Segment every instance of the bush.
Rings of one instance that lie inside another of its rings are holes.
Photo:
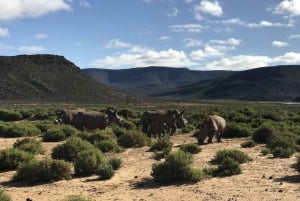
[[[66,179],[71,179],[71,164],[61,160],[60,160],[45,159],[41,161],[33,160],[29,162],[25,163],[23,163],[18,167],[16,176],[15,177],[16,180],[21,180],[28,181],[33,183],[38,182],[49,182],[61,180]]]
[[[97,142],[106,140],[110,140],[115,139],[115,137],[111,130],[95,130],[93,133],[88,135],[87,139],[91,144],[95,144]]]
[[[32,154],[41,154],[45,152],[45,151],[40,141],[38,141],[32,138],[24,138],[20,140],[18,139],[14,144],[14,148],[15,148],[28,152]]]
[[[195,128],[195,126],[191,124],[188,124],[188,125],[182,128],[181,130],[183,133],[187,133],[192,132]]]
[[[163,138],[158,139],[152,146],[151,145],[150,151],[161,151],[165,149],[171,149],[173,144],[170,142],[169,137],[165,137]]]
[[[123,135],[118,138],[118,144],[126,148],[135,147],[142,147],[146,145],[148,141],[147,137],[139,130],[129,130]]]
[[[72,161],[76,158],[78,153],[84,150],[94,150],[95,148],[93,145],[86,141],[84,141],[80,138],[76,137],[70,137],[72,138],[68,138],[65,143],[62,144],[55,147],[54,148],[52,154],[52,158],[57,159],[62,159],[68,161]]]
[[[64,133],[66,137],[66,138],[72,136],[76,135],[78,132],[78,130],[72,126],[70,125],[64,125],[60,126],[61,129]]]
[[[115,124],[114,123],[111,127],[113,132],[115,135],[115,136],[119,137],[125,134],[127,131],[126,129]]]
[[[99,170],[99,172],[98,172],[101,177],[102,180],[106,180],[111,178],[113,177],[115,173],[114,169],[111,164],[107,163],[107,164],[102,165]]]
[[[0,135],[2,135],[4,137],[25,137],[36,136],[40,134],[40,130],[34,125],[30,123],[20,122],[18,123],[11,123],[3,124],[3,122],[0,126]]]
[[[281,147],[285,149],[289,148],[294,149],[296,145],[295,140],[296,136],[292,135],[293,134],[283,133],[275,133],[277,134],[273,134],[273,135],[269,140],[267,144],[267,148],[268,146],[271,150],[272,149],[276,147]]]
[[[105,153],[108,152],[122,152],[123,150],[117,143],[115,140],[105,140],[101,141],[97,141],[94,143],[95,147],[96,147],[100,150]]]
[[[7,192],[2,189],[0,189],[0,200],[3,201],[12,201],[10,196]]]
[[[265,148],[261,150],[262,155],[265,155],[263,156],[270,154],[271,154],[271,150],[269,148]]]
[[[39,121],[35,123],[36,127],[43,133],[47,131],[49,129],[53,127],[53,123],[48,121]]]
[[[276,147],[271,150],[271,151],[274,157],[285,158],[287,158],[291,156],[294,152],[294,150],[290,148],[285,148],[287,149],[280,147]]]
[[[229,157],[224,157],[226,158],[223,158],[220,164],[217,169],[214,173],[214,176],[229,176],[239,174],[241,173],[241,168],[239,162],[237,161],[233,158]]]
[[[117,170],[121,167],[122,161],[122,160],[118,158],[112,158],[110,159],[109,160],[109,164],[114,168],[112,169]]]
[[[136,118],[140,117],[140,113],[136,111],[126,108],[121,110],[118,112],[118,115],[120,115],[124,117],[125,118]]]
[[[136,129],[136,125],[132,122],[127,120],[123,120],[122,123],[122,127],[126,128],[128,130],[132,130]]]
[[[74,164],[75,174],[80,175],[90,175],[94,174],[98,172],[100,168],[100,166],[106,163],[106,159],[100,151],[96,149],[92,150],[91,149],[89,150],[84,150],[78,153],[74,160]]]
[[[43,141],[46,142],[55,142],[64,141],[66,138],[66,136],[64,132],[59,128],[53,127],[55,128],[51,128],[44,133],[43,137]]]
[[[241,147],[246,148],[255,147],[257,144],[252,140],[251,140],[241,143]]]
[[[252,132],[251,128],[248,124],[242,123],[229,123],[226,127],[223,136],[224,138],[247,137],[251,136]]]
[[[300,172],[300,157],[298,157],[297,162],[295,165],[296,170],[299,172]]]
[[[5,121],[17,121],[22,119],[22,114],[18,112],[12,111],[10,110],[0,109],[0,120]]]
[[[61,201],[92,201],[94,200],[90,198],[86,198],[81,196],[69,196],[65,199]]]
[[[196,154],[200,152],[201,150],[201,149],[198,145],[194,144],[185,144],[180,146],[180,150],[185,151],[183,152],[188,152],[192,154]]]
[[[267,143],[268,140],[272,137],[274,130],[274,128],[270,126],[262,126],[258,128],[254,131],[252,138],[256,143],[263,144]]]
[[[217,161],[215,162],[221,163],[224,159],[228,158],[232,158],[233,159],[239,163],[244,163],[250,161],[251,159],[247,154],[241,151],[233,149],[224,149],[226,150],[219,151],[217,152],[215,160]]]
[[[152,166],[152,171],[151,175],[154,179],[156,181],[162,183],[167,183],[177,181],[194,181],[194,182],[198,181],[202,179],[202,174],[199,173],[199,171],[194,170],[191,166],[193,162],[192,155],[189,153],[181,151],[176,151],[178,152],[169,153],[171,154],[167,155],[165,161],[161,163],[157,163]]]
[[[22,150],[10,148],[10,149],[1,150],[0,153],[0,171],[13,170],[15,170],[18,166],[18,165],[22,163],[27,162],[33,159],[33,155],[29,153]]]

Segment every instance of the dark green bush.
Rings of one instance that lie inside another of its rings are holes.
[[[22,119],[22,115],[21,113],[10,110],[0,109],[0,120],[5,121],[17,121]]]
[[[229,157],[224,157],[226,158],[223,158],[217,169],[214,173],[214,176],[229,176],[239,174],[242,172],[240,165],[240,163],[233,158]]]
[[[122,109],[118,112],[118,115],[120,115],[127,119],[128,118],[136,118],[140,117],[140,113],[137,111],[136,111],[126,108]]]
[[[53,126],[54,126],[52,122],[48,121],[37,121],[35,124],[37,128],[41,130],[42,133],[46,132],[48,129],[53,128]]]
[[[275,130],[275,128],[271,126],[266,126],[264,125],[260,127],[255,130],[252,137],[255,142],[258,143],[263,144],[267,143],[267,142],[272,136]]]
[[[163,138],[158,139],[152,146],[151,145],[150,151],[161,151],[165,149],[171,149],[173,144],[170,142],[169,137],[165,137]]]
[[[0,200],[3,201],[12,201],[11,197],[7,192],[2,189],[0,189]]]
[[[285,158],[287,158],[291,156],[294,152],[294,150],[290,148],[276,147],[275,147],[271,150],[274,157]]]
[[[241,147],[245,148],[254,147],[257,145],[256,142],[255,142],[252,140],[248,140],[248,141],[241,143]]]
[[[122,123],[122,127],[126,128],[128,130],[132,130],[136,129],[136,125],[132,122],[128,120],[123,120]]]
[[[43,136],[43,141],[46,142],[57,142],[62,141],[66,139],[66,136],[62,129],[55,127],[53,128],[51,128],[46,131]]]
[[[25,137],[36,136],[40,134],[40,130],[34,125],[30,123],[22,122],[18,122],[20,123],[9,123],[5,124],[1,123],[0,126],[0,135],[4,137]]]
[[[157,163],[152,166],[152,171],[151,175],[154,179],[156,181],[162,183],[167,183],[177,181],[194,181],[194,182],[198,181],[202,179],[203,174],[200,174],[200,172],[192,168],[193,159],[191,154],[186,152],[180,151],[176,151],[178,152],[169,153],[171,154],[167,155],[165,161],[161,163]]]
[[[146,136],[139,130],[129,130],[123,135],[118,138],[118,144],[123,147],[127,148],[134,147],[141,147],[145,146],[148,142],[148,140]]]
[[[72,136],[76,135],[78,132],[78,130],[74,127],[70,125],[61,125],[60,127],[61,129],[64,133],[66,137],[66,138]]]
[[[289,148],[294,149],[296,145],[295,140],[296,136],[292,134],[286,133],[275,133],[269,140],[267,144],[267,148],[268,146],[271,150],[272,149],[276,147],[281,147],[285,149]]]
[[[107,163],[103,165],[102,165],[99,170],[99,172],[98,172],[102,180],[106,180],[111,178],[113,177],[115,173],[114,169],[111,164]]]
[[[111,127],[113,132],[115,135],[115,136],[119,137],[125,134],[127,131],[126,129],[115,124],[114,123]]]
[[[116,138],[112,131],[110,130],[97,130],[93,131],[93,133],[88,135],[87,139],[91,144],[95,144],[93,143],[101,141],[106,140],[112,140]]]
[[[88,150],[84,150],[79,152],[75,158],[74,160],[74,164],[75,174],[80,175],[91,175],[97,173],[99,170],[101,165],[105,164],[107,162],[105,157],[104,156],[99,150],[95,149],[94,150],[90,149]]]
[[[226,150],[221,150],[217,152],[215,160],[216,162],[220,163],[226,158],[231,158],[238,162],[239,163],[244,163],[249,161],[252,160],[247,154],[239,150],[231,149],[224,149]]]
[[[183,152],[188,152],[192,154],[196,154],[200,152],[201,150],[201,149],[198,145],[194,144],[185,144],[180,146],[180,150],[185,151]]]
[[[224,138],[247,137],[251,136],[252,132],[251,128],[248,124],[242,123],[229,123],[226,127],[223,136]]]
[[[33,155],[29,153],[22,150],[10,148],[10,149],[1,150],[0,153],[0,171],[13,170],[15,170],[18,166],[18,165],[22,163],[27,162],[33,159]]]
[[[297,162],[295,165],[296,170],[299,172],[300,172],[300,157],[298,157]]]
[[[193,131],[194,129],[195,131],[195,126],[191,124],[189,124],[187,125],[180,130],[184,133],[189,133]]]
[[[41,161],[33,160],[29,161],[31,162],[23,163],[18,167],[16,176],[15,177],[16,180],[22,180],[27,181],[32,183],[39,182],[49,182],[61,180],[66,179],[71,179],[71,164],[62,160],[45,159]]]
[[[71,137],[67,139],[65,143],[62,144],[55,147],[54,148],[52,154],[52,158],[57,159],[62,159],[68,161],[72,161],[76,158],[78,153],[84,150],[94,150],[95,148],[93,145],[86,141],[84,141],[80,138],[76,137]]]
[[[45,152],[45,151],[40,141],[38,141],[32,138],[23,138],[22,140],[18,139],[14,144],[14,148],[15,148],[28,152],[32,154],[41,154]]]
[[[123,150],[123,148],[119,146],[115,140],[105,140],[101,141],[98,141],[94,142],[95,147],[96,147],[104,153],[109,152],[122,152]]]
[[[93,201],[93,199],[80,196],[69,196],[65,199],[61,201]]]
[[[265,155],[263,156],[270,154],[271,154],[271,150],[269,148],[265,148],[261,150],[262,155]]]
[[[111,158],[109,160],[109,164],[114,168],[112,169],[117,170],[121,167],[122,163],[122,160],[118,158]]]

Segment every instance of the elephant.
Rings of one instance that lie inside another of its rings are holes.
[[[196,136],[198,140],[198,144],[203,144],[204,141],[207,136],[208,138],[208,143],[212,143],[213,136],[216,135],[217,137],[217,141],[220,142],[224,132],[226,125],[226,121],[223,117],[216,115],[210,115],[203,123],[200,128],[200,130],[196,135]]]
[[[148,137],[154,136],[158,135],[160,139],[163,135],[164,136],[168,129],[168,127],[166,123],[158,122],[153,122],[149,124],[147,132]]]
[[[141,122],[143,127],[142,130],[145,133],[147,133],[149,125],[154,122],[165,123],[168,127],[168,132],[171,136],[172,135],[176,132],[176,128],[179,128],[184,127],[187,122],[183,117],[183,112],[179,112],[178,110],[162,110],[160,111],[154,110],[150,111],[145,111],[141,117]]]

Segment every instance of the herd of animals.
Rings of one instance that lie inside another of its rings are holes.
[[[86,111],[85,109],[67,110],[63,110],[57,113],[57,119],[55,119],[55,123],[60,124],[69,124],[80,130],[87,129],[105,129],[108,125],[115,124],[122,126],[124,121],[118,116],[117,111],[109,108],[108,109],[97,111]],[[164,134],[172,135],[175,133],[177,128],[182,128],[187,124],[187,120],[183,116],[183,112],[176,110],[152,110],[150,111],[146,111],[142,114],[140,122],[142,126],[142,130],[149,137],[158,135],[160,139]],[[204,143],[205,140],[208,136],[208,143],[212,143],[213,136],[216,136],[218,142],[221,142],[222,135],[226,126],[226,122],[224,118],[220,116],[216,115],[211,115],[200,125],[200,130],[195,137],[198,139],[198,143],[200,144]]]

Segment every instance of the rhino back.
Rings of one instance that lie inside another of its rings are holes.
[[[213,115],[209,116],[209,118],[213,123],[214,128],[217,127],[217,130],[224,130],[226,126],[226,121],[223,117],[216,115]]]

